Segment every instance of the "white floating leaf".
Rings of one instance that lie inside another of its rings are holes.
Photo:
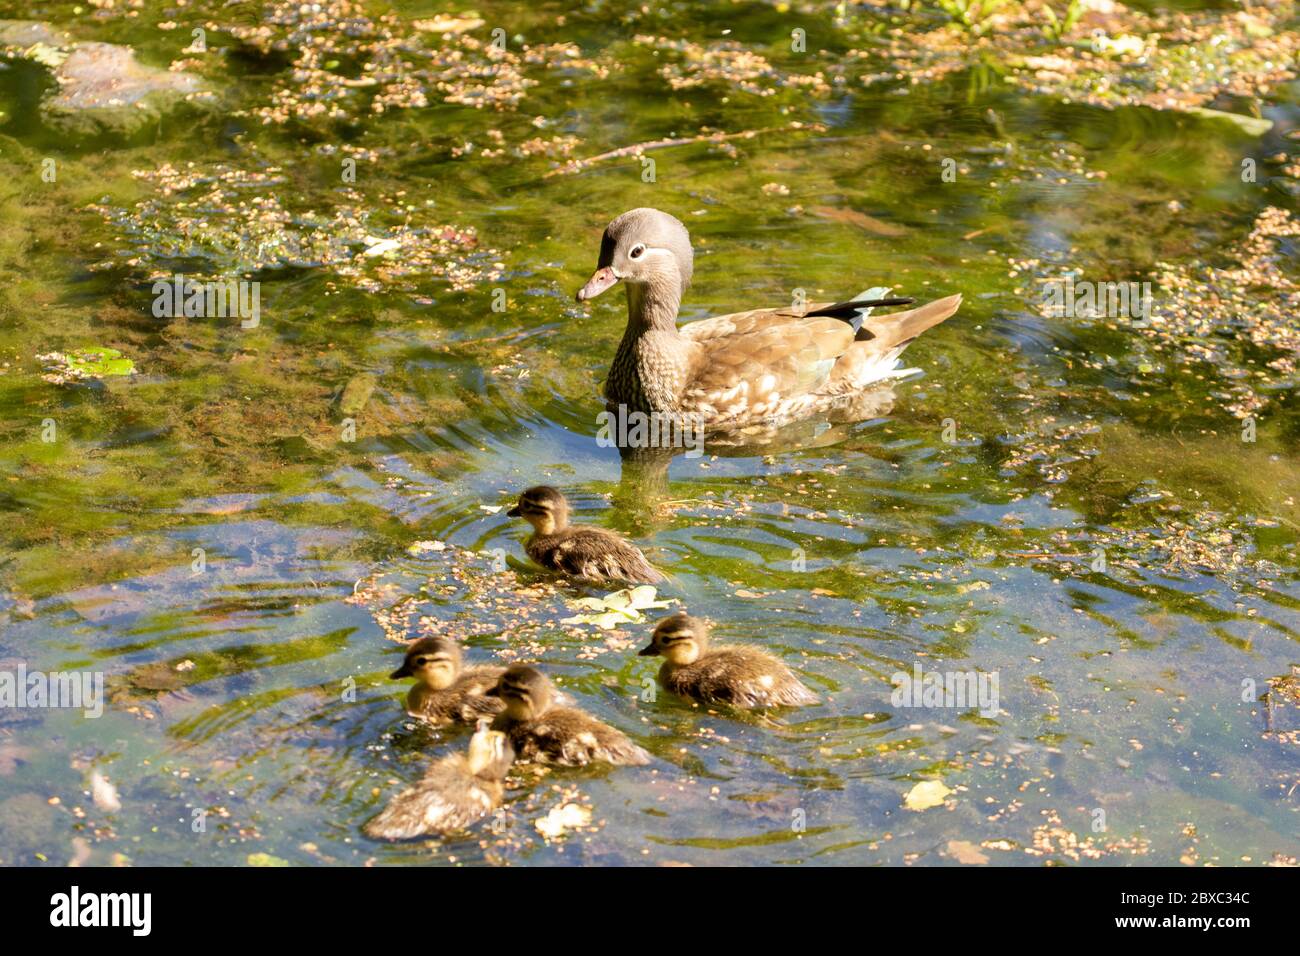
[[[567,830],[589,825],[593,815],[590,809],[575,803],[567,803],[555,807],[544,817],[535,822],[536,829],[548,839],[554,839],[564,835]]]

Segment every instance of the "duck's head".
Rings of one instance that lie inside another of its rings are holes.
[[[517,504],[506,513],[513,517],[522,517],[530,523],[537,532],[544,535],[553,533],[566,527],[568,523],[569,506],[566,499],[562,493],[550,486],[536,486],[523,491]]]
[[[434,690],[446,689],[454,683],[460,673],[462,665],[461,647],[453,640],[445,637],[430,637],[418,640],[407,649],[403,665],[389,675],[391,679],[413,677]]]
[[[707,624],[682,612],[660,620],[656,625],[649,645],[639,651],[639,656],[662,656],[675,665],[686,665],[695,662],[707,648],[709,638]]]
[[[530,721],[543,715],[552,705],[554,698],[554,688],[549,679],[534,667],[523,665],[511,665],[504,673],[494,687],[486,692],[486,696],[497,697],[504,702],[504,715],[512,721]]]
[[[623,213],[608,225],[603,236],[597,270],[577,294],[578,302],[595,298],[621,280],[633,287],[655,285],[668,288],[680,299],[691,279],[693,271],[693,253],[688,231],[678,219],[654,208],[642,207]]]
[[[480,720],[476,731],[470,740],[467,760],[471,774],[498,779],[504,777],[515,757],[515,753],[503,732],[490,730],[490,721]]]

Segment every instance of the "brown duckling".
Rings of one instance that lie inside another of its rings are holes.
[[[666,660],[659,672],[660,683],[669,691],[708,703],[723,702],[742,709],[783,706],[803,706],[817,703],[818,699],[781,660],[760,649],[741,646],[709,647],[709,631],[705,623],[682,612],[663,619],[656,624],[650,644],[639,652],[640,656],[662,655]]]
[[[525,543],[526,553],[541,566],[581,579],[603,583],[659,584],[666,578],[650,564],[639,549],[614,532],[602,528],[569,525],[569,505],[563,494],[551,486],[535,486],[523,492],[517,505],[506,513],[511,516],[525,518],[533,527],[535,532]]]
[[[467,828],[500,806],[504,791],[504,779],[514,758],[514,751],[504,733],[488,729],[486,719],[471,739],[467,756],[456,754],[445,757],[433,764],[418,783],[400,793],[377,815],[363,826],[364,833],[375,839],[399,840],[444,833]]]
[[[494,716],[502,710],[504,704],[497,698],[485,696],[506,670],[498,666],[477,666],[463,667],[461,647],[451,638],[436,636],[418,640],[407,649],[403,665],[389,675],[391,679],[414,677],[418,680],[406,697],[406,708],[410,715],[438,724],[454,722],[474,724],[481,718]]]
[[[570,766],[583,766],[594,761],[619,765],[642,765],[650,762],[650,755],[622,733],[575,707],[555,705],[555,688],[550,680],[535,668],[524,665],[513,665],[507,669],[495,688],[488,692],[504,701],[504,709],[493,724],[494,729],[504,730],[521,760]]]

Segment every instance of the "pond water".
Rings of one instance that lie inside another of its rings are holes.
[[[0,862],[13,865],[318,863],[1115,865],[1291,862],[1300,851],[1297,747],[1259,698],[1300,659],[1294,321],[1294,179],[1265,157],[1296,150],[1297,84],[1278,84],[1261,98],[1262,136],[1218,118],[1130,105],[1110,109],[1014,84],[996,63],[971,63],[940,75],[862,81],[882,64],[852,55],[902,11],[701,4],[477,4],[476,46],[410,86],[389,82],[382,111],[366,78],[411,54],[412,22],[444,11],[425,1],[356,7],[353,33],[306,27],[292,5],[142,2],[132,5],[0,4],[4,17],[47,20],[83,39],[128,44],[154,66],[182,59],[216,91],[215,104],[170,113],[127,137],[69,138],[36,115],[49,75],[25,60],[0,71],[0,474],[0,656],[8,667],[103,672],[109,701],[98,720],[71,710],[0,710]],[[624,328],[622,290],[580,307],[572,295],[594,268],[604,223],[640,204],[673,212],[691,228],[697,263],[683,318],[888,287],[919,299],[964,293],[962,310],[908,350],[921,374],[896,385],[865,422],[809,428],[775,443],[639,465],[596,443],[599,387]],[[635,736],[656,758],[649,767],[512,773],[505,814],[493,826],[445,841],[387,847],[365,839],[359,826],[435,756],[465,746],[466,734],[414,726],[387,676],[407,639],[436,628],[463,638],[472,659],[538,660],[583,707]],[[744,717],[644,692],[657,662],[636,656],[649,624],[608,631],[560,623],[583,592],[497,558],[522,558],[523,524],[504,515],[518,490],[541,482],[565,488],[581,520],[629,533],[672,578],[659,594],[714,622],[715,636],[779,653],[823,699],[813,708]],[[155,317],[153,279],[173,273],[260,281],[260,319]],[[1047,314],[1042,283],[1069,270],[1094,281],[1152,282],[1152,322]],[[998,710],[897,707],[890,676],[917,667],[998,675]],[[137,373],[73,386],[45,382],[37,355],[92,346],[120,349]],[[1261,304],[1257,336],[1193,323],[1235,297]],[[590,807],[592,825],[548,842],[534,822],[564,801]],[[632,144],[699,136],[702,130],[758,135],[656,148],[636,155],[563,167]],[[675,47],[733,42],[768,57],[767,72]],[[926,780],[951,790],[941,807],[906,809],[903,798]],[[120,810],[91,801],[93,772],[113,782]],[[517,54],[512,63],[482,53],[496,27]],[[348,46],[386,22],[394,39],[379,50]],[[206,27],[206,51],[182,54],[194,26]],[[807,54],[789,50],[792,24],[808,31]]]

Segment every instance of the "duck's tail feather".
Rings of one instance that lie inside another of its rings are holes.
[[[873,319],[866,315],[855,337],[859,341],[878,340],[878,346],[883,350],[904,347],[925,331],[955,314],[962,302],[961,293],[927,303],[914,309],[890,314]]]
[[[832,383],[838,382],[856,389],[860,389],[879,382],[902,378],[920,371],[913,368],[900,368],[902,352],[917,336],[953,315],[961,305],[962,295],[956,294],[903,312],[893,313],[872,319],[868,308],[863,310],[861,325],[857,329],[854,345],[838,360],[832,374]],[[872,288],[858,298],[880,298],[888,294],[888,290]]]

